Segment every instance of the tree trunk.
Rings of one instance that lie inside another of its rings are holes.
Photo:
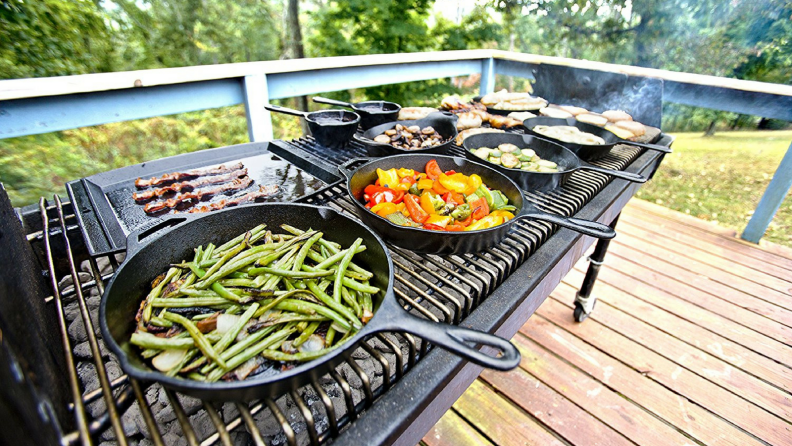
[[[299,4],[298,0],[288,0],[286,18],[286,28],[285,32],[286,36],[286,58],[304,58],[305,56],[301,27],[299,19]],[[308,96],[300,96],[295,98],[295,107],[299,110],[308,111]],[[304,134],[308,133],[307,123],[302,119],[302,130]]]
[[[515,34],[512,29],[509,35],[509,52],[514,52],[515,46],[515,38],[516,38]],[[514,91],[514,77],[509,75],[508,80],[508,90],[510,91]]]
[[[718,121],[713,120],[709,125],[704,135],[705,136],[712,136],[715,134],[715,130],[716,122]]]

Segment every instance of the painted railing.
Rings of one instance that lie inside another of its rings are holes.
[[[792,121],[792,86],[772,84],[587,61],[490,50],[441,52],[356,56],[270,61],[43,78],[0,81],[0,139],[241,104],[245,105],[250,141],[265,141],[273,138],[270,115],[262,106],[270,100],[332,91],[423,80],[481,74],[480,91],[484,94],[494,91],[496,74],[523,77],[550,85],[573,75],[592,93],[605,84],[632,91],[649,86],[653,87],[654,100],[640,99],[645,105],[651,102],[656,110],[645,113],[645,120],[659,119],[660,100],[675,103]],[[791,145],[742,235],[743,239],[756,243],[760,240],[792,185],[792,149]],[[554,101],[563,100],[563,91],[556,91]]]

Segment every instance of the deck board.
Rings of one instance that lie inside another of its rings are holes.
[[[581,260],[512,340],[524,356],[519,368],[509,373],[486,371],[424,439],[426,445],[439,446],[455,444],[679,445],[792,445],[792,249],[770,244],[750,245],[733,237],[735,232],[650,203],[633,200],[625,210],[617,230],[620,235],[611,245],[594,291],[599,301],[591,317],[580,325],[572,320],[572,303],[588,264]]]

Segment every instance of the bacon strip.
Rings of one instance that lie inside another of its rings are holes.
[[[144,203],[156,198],[161,197],[170,193],[185,192],[193,190],[203,186],[222,183],[236,179],[247,175],[247,168],[237,170],[225,175],[221,175],[209,176],[191,181],[186,181],[169,185],[139,193],[133,193],[133,199],[139,203]]]
[[[203,213],[221,209],[241,204],[250,203],[278,192],[278,185],[271,185],[269,186],[260,186],[258,191],[251,192],[236,198],[228,200],[220,200],[219,202],[206,206],[192,208],[188,213]]]
[[[244,167],[242,163],[238,163],[227,168],[224,164],[215,168],[200,169],[184,172],[176,172],[165,174],[160,177],[153,177],[148,180],[138,178],[135,182],[135,186],[140,189],[167,184],[174,183],[179,181],[192,179],[201,176],[224,174],[238,170]]]
[[[237,190],[243,190],[252,184],[253,180],[247,177],[242,178],[238,178],[227,184],[211,189],[201,191],[184,193],[167,200],[149,203],[144,206],[145,213],[155,213],[184,204],[190,203],[195,204],[199,202],[205,197]]]

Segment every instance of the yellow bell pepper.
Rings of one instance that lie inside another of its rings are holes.
[[[438,181],[442,186],[450,191],[460,193],[464,193],[468,188],[468,177],[461,173],[456,173],[452,175],[440,174]]]
[[[476,192],[476,191],[483,183],[481,177],[476,174],[473,174],[468,177],[468,185],[464,192],[465,195],[470,195]]]
[[[407,177],[411,177],[415,175],[415,171],[413,169],[399,168],[397,171],[397,175],[401,178]]]
[[[433,186],[434,182],[434,180],[428,179],[422,179],[417,182],[417,188],[420,190],[431,190]]]
[[[426,212],[431,215],[436,214],[437,212],[431,199],[430,192],[424,191],[420,197],[420,205],[422,209]]]
[[[392,189],[406,191],[410,189],[411,185],[411,183],[401,182],[391,187]]]
[[[377,168],[377,175],[379,180],[380,186],[393,188],[398,184],[400,180],[398,176],[397,169],[393,168],[386,171],[379,168]]]
[[[409,217],[409,212],[406,207],[406,203],[402,202],[397,205],[397,211],[402,213],[404,215]]]
[[[398,212],[398,205],[390,202],[384,202],[376,205],[371,208],[371,211],[381,216],[385,217],[390,214]]]
[[[496,211],[492,211],[489,215],[494,216],[499,216],[503,217],[505,221],[508,221],[514,218],[514,214],[508,211],[502,210],[494,210]]]
[[[438,226],[444,228],[453,221],[453,218],[449,216],[444,216],[436,214],[431,214],[428,220],[423,223],[426,224],[433,224]]]
[[[504,217],[490,214],[473,223],[465,228],[465,231],[471,231],[485,229],[500,225],[504,223]]]

